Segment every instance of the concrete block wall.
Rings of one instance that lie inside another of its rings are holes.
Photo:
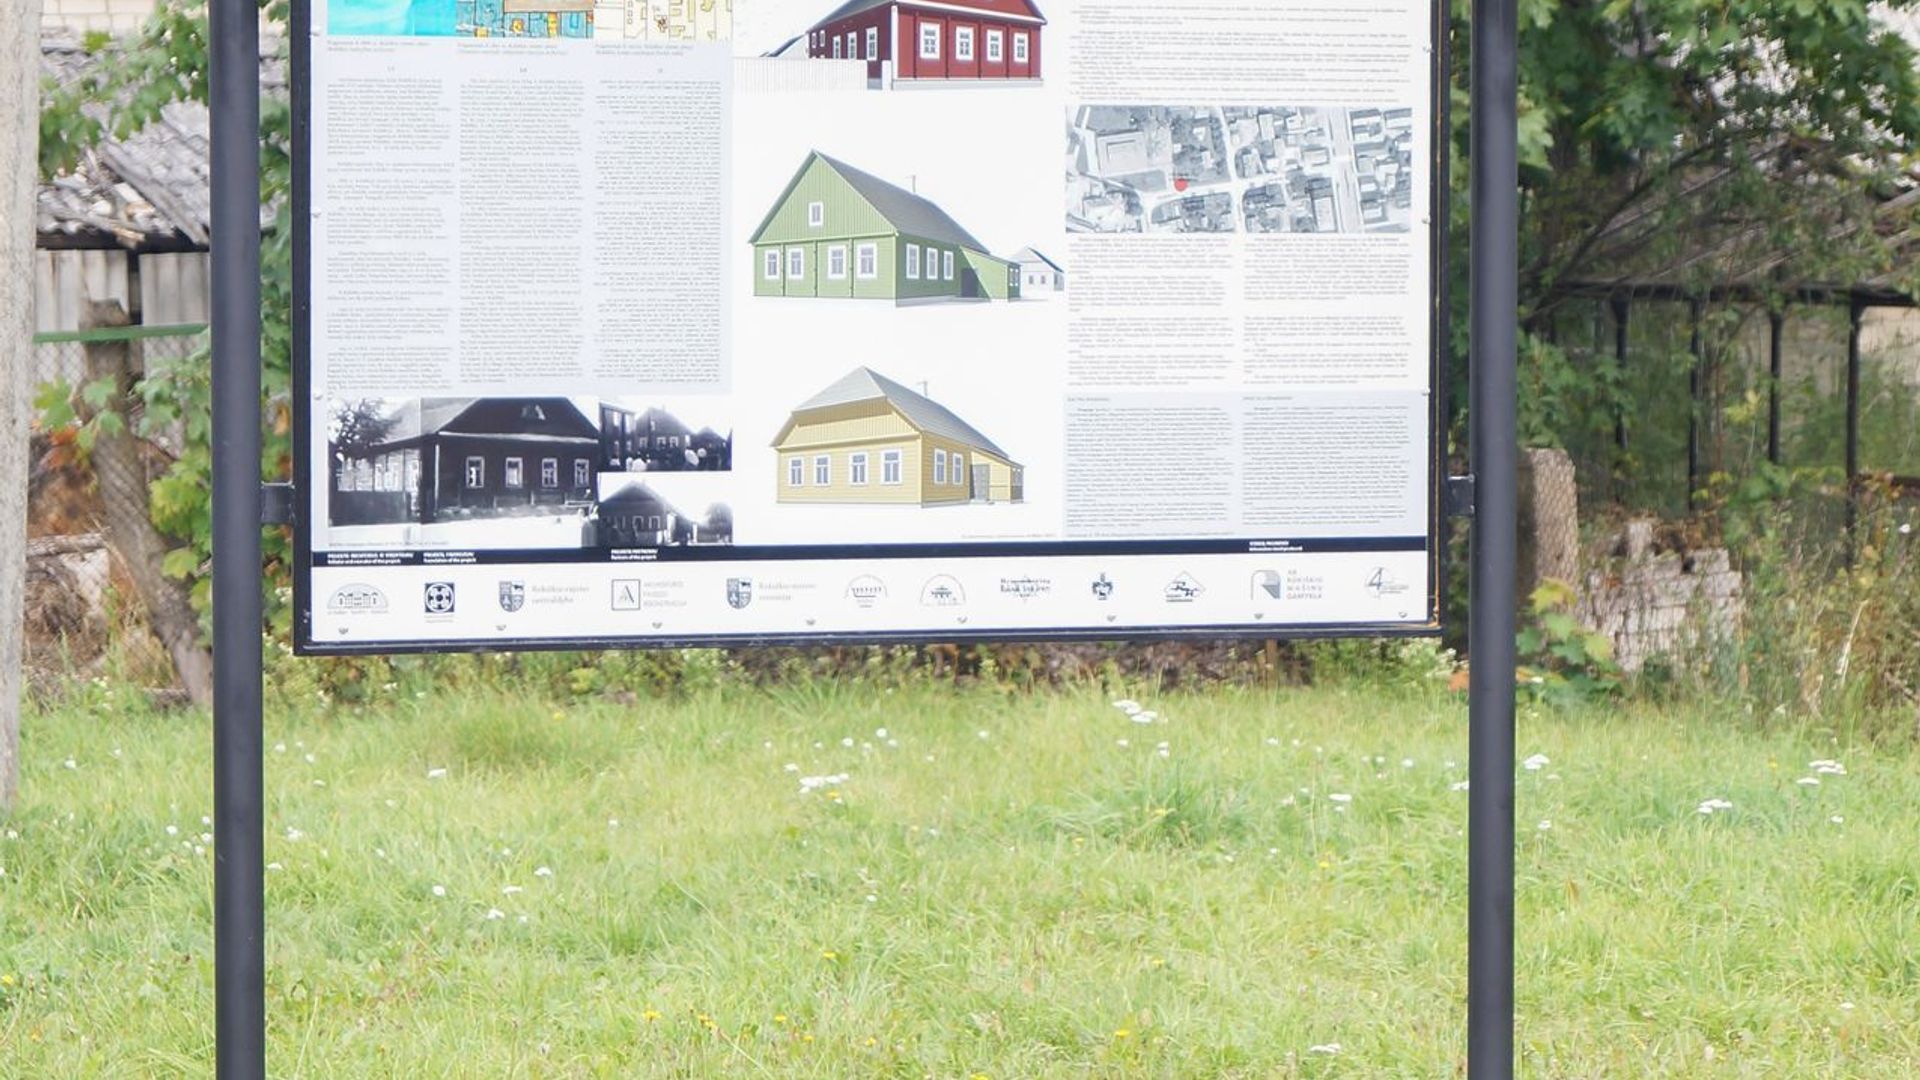
[[[1629,521],[1605,557],[1591,560],[1583,581],[1576,616],[1583,624],[1607,635],[1613,641],[1617,662],[1627,673],[1639,672],[1650,659],[1663,658],[1683,665],[1704,649],[1728,640],[1738,631],[1743,615],[1742,580],[1724,548],[1686,549],[1659,543],[1653,520]]]

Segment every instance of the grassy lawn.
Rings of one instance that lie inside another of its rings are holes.
[[[863,688],[717,693],[684,702],[562,703],[457,687],[420,697],[400,686],[379,706],[270,716],[267,736],[270,1071],[279,1076],[1324,1077],[1450,1077],[1464,1065],[1465,705],[1451,696],[1330,689],[1144,697],[1159,720],[1138,724],[1096,691],[1041,695]],[[1547,760],[1520,772],[1519,1032],[1524,1076],[1897,1077],[1920,1075],[1920,753],[1806,728],[1761,733],[1748,718],[1643,706],[1523,717],[1520,752]],[[205,720],[153,715],[98,686],[27,720],[23,803],[0,840],[0,1074],[25,1078],[211,1074],[210,750]]]

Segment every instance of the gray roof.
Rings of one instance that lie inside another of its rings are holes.
[[[123,139],[108,135],[82,155],[74,170],[38,184],[35,226],[42,246],[208,247],[211,222],[209,188],[209,114],[203,103],[183,101],[164,106],[158,119]],[[67,86],[85,77],[97,64],[113,62],[112,48],[89,52],[82,43],[61,31],[42,35],[41,74],[53,86]],[[262,39],[261,81],[265,94],[284,97],[288,88],[276,41]],[[272,208],[262,206],[262,227],[272,224]]]
[[[1015,255],[1013,261],[1023,263],[1033,261],[1038,261],[1044,263],[1058,273],[1065,273],[1064,269],[1053,260],[1038,251],[1030,246],[1022,249]]]
[[[982,449],[1011,462],[1011,457],[986,436],[937,402],[862,366],[854,370],[800,405],[796,413],[870,400],[883,399],[893,406],[915,427],[924,432],[944,437]]]
[[[943,210],[931,201],[815,150],[813,154],[842,176],[880,215],[901,232],[986,253],[987,249]]]

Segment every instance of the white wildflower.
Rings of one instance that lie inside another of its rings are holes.
[[[1308,1048],[1308,1053],[1332,1055],[1337,1054],[1341,1052],[1341,1044],[1337,1042],[1313,1045]]]
[[[1551,819],[1543,819],[1538,823],[1537,828],[1540,831],[1550,831],[1553,826]]]
[[[1273,747],[1278,747],[1281,745],[1280,740],[1276,737],[1268,737],[1265,741],[1266,745]]]
[[[1353,796],[1349,793],[1330,793],[1327,797],[1329,800],[1337,803],[1351,803]]]
[[[1466,780],[1461,780],[1450,785],[1450,790],[1456,792],[1465,792],[1470,790],[1470,781]]]
[[[1141,711],[1142,707],[1138,702],[1130,699],[1120,699],[1113,702],[1113,706],[1130,715],[1134,714]]]
[[[880,727],[875,730],[874,737],[883,740],[889,739],[889,733],[887,727]]]
[[[1523,761],[1522,766],[1526,771],[1538,771],[1550,764],[1550,760],[1543,754],[1536,753]]]
[[[1821,782],[1819,778],[1815,776],[1804,776],[1796,780],[1795,783],[1801,786],[1811,787],[1820,786]]]
[[[1710,798],[1700,803],[1697,809],[1698,814],[1709,816],[1716,812],[1730,811],[1734,807],[1730,801],[1719,798]]]
[[[64,761],[64,767],[70,770],[77,770],[77,761],[73,758],[69,758]]]
[[[800,791],[804,794],[819,789],[844,784],[849,778],[849,774],[845,773],[801,777],[799,781],[800,785]]]
[[[789,762],[783,766],[783,771],[790,773],[796,773],[800,771],[800,766],[796,763]]]
[[[1410,758],[1403,758],[1400,764],[1403,769],[1412,769],[1415,765],[1414,760]]]
[[[856,742],[851,736],[845,737],[840,741],[843,748],[852,748]]]
[[[991,734],[986,730],[982,729],[977,732],[978,738],[984,741],[989,739]]]
[[[165,827],[165,831],[168,836],[174,836],[178,834],[179,830],[176,825],[170,824]]]
[[[445,778],[448,774],[448,770],[443,767],[435,767],[429,769],[426,774],[427,779],[436,779]]]
[[[283,865],[276,861],[267,864],[265,869],[273,871],[280,871],[284,869]]]
[[[485,915],[485,919],[489,921],[497,921],[505,918],[505,913],[496,908],[490,908]]]
[[[1847,770],[1843,764],[1835,760],[1821,759],[1809,763],[1808,767],[1818,774],[1823,775],[1847,775]]]
[[[1829,818],[1830,823],[1835,824],[1840,824],[1844,823],[1844,816],[1835,814]]]
[[[1126,748],[1130,746],[1130,741],[1125,738],[1116,739],[1116,745],[1121,748]]]
[[[288,827],[285,834],[287,840],[296,842],[303,839],[306,834],[302,831],[293,827]]]
[[[1143,710],[1131,715],[1132,721],[1138,724],[1152,724],[1158,720],[1158,713],[1150,710]]]
[[[542,865],[534,870],[534,875],[539,878],[551,878],[553,874],[552,868]]]
[[[447,891],[443,885],[436,884],[431,887],[431,894],[436,897],[446,897]]]
[[[502,895],[515,895],[524,891],[523,887],[516,885],[507,885],[502,888]]]

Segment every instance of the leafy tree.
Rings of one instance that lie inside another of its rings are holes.
[[[65,86],[46,85],[41,112],[39,156],[40,171],[50,176],[72,168],[86,149],[106,135],[128,137],[158,118],[164,106],[177,101],[206,101],[208,90],[208,44],[205,0],[170,0],[161,4],[137,34],[116,42],[91,35],[85,44],[98,58],[80,78]],[[151,360],[136,392],[143,403],[139,432],[149,435],[182,424],[185,434],[183,450],[151,488],[154,523],[188,546],[169,560],[169,567],[191,582],[196,603],[204,610],[209,594],[211,455],[210,353],[204,346],[179,359]],[[263,477],[284,477],[290,473],[291,291],[291,108],[284,92],[266,92],[260,105],[261,198],[274,214],[262,241]],[[283,584],[291,561],[289,538],[282,530],[266,539],[267,585]],[[280,52],[273,65],[285,71],[286,0],[265,0],[259,5],[267,24],[279,29]],[[287,613],[269,592],[269,613],[284,628]],[[57,387],[43,399],[51,404],[69,398],[66,387]]]
[[[1664,280],[1692,288],[1733,280],[1780,291],[1804,283],[1844,284],[1884,275],[1909,291],[1920,286],[1920,266],[1902,265],[1892,239],[1917,223],[1912,211],[1887,221],[1885,198],[1911,187],[1912,147],[1920,136],[1920,76],[1914,48],[1884,21],[1920,9],[1918,0],[1671,0],[1521,0],[1522,432],[1532,442],[1553,443],[1593,405],[1618,405],[1625,390],[1615,372],[1577,368],[1553,341],[1553,322],[1571,306],[1573,284],[1634,278]],[[1454,12],[1453,249],[1464,252],[1471,210],[1465,198],[1469,5],[1458,2]],[[1463,259],[1455,262],[1455,378],[1464,379],[1466,283]]]

